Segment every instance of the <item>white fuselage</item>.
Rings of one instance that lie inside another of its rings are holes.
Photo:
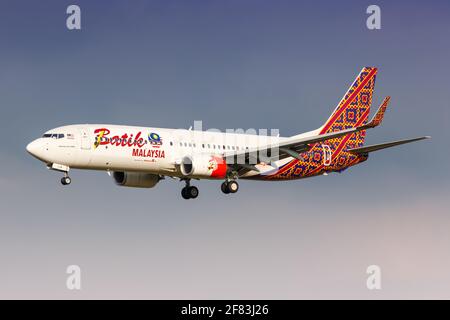
[[[69,168],[116,171],[141,172],[174,176],[182,176],[179,167],[180,159],[186,156],[200,155],[221,156],[226,153],[237,152],[276,142],[281,142],[288,138],[266,136],[244,133],[230,133],[176,129],[96,124],[72,125],[60,127],[47,131],[44,136],[33,141],[27,146],[27,150],[34,156],[55,169],[63,171]],[[273,167],[265,168],[264,164],[258,164],[260,172],[249,172],[247,176],[255,175],[268,170],[273,170]],[[292,158],[285,158],[275,165],[279,166],[292,160]],[[315,132],[309,132],[299,136],[309,136]]]

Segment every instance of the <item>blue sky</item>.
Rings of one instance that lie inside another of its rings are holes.
[[[449,100],[450,6],[447,1],[420,2],[416,1],[376,2],[381,8],[382,30],[372,31],[365,28],[367,1],[312,1],[107,1],[0,1],[0,132],[4,138],[1,150],[0,189],[1,198],[0,251],[4,257],[0,270],[0,297],[87,298],[103,297],[168,298],[340,298],[449,297],[450,242],[448,236],[449,151],[448,146]],[[179,194],[182,184],[169,178],[151,190],[133,190],[116,187],[105,173],[73,171],[73,185],[63,189],[56,174],[25,153],[26,144],[50,128],[73,123],[106,123],[185,128],[202,119],[204,128],[277,128],[283,136],[315,129],[325,121],[363,65],[379,67],[373,105],[378,105],[387,94],[393,97],[382,126],[368,133],[367,144],[430,134],[434,139],[375,153],[366,162],[339,175],[281,183],[242,182],[239,193],[229,198],[220,193],[220,182],[200,181],[200,197],[195,201],[183,201]],[[65,267],[76,263],[83,269],[83,291],[75,293],[65,289]],[[365,268],[371,264],[379,264],[383,272],[383,290],[374,293],[365,289]],[[68,31],[65,26],[66,7],[74,2],[82,8],[82,31]]]

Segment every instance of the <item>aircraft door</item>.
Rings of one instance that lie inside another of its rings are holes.
[[[92,149],[91,148],[92,141],[91,139],[88,130],[83,128],[83,129],[80,130],[81,142],[81,149],[86,150]]]
[[[323,165],[326,167],[330,166],[332,161],[332,151],[329,145],[323,144],[322,143],[323,155]]]

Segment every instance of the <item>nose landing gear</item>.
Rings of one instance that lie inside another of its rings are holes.
[[[181,194],[183,198],[187,200],[190,199],[194,199],[198,197],[199,191],[197,187],[193,186],[190,185],[190,179],[185,179],[186,186],[181,190]]]
[[[71,182],[71,178],[69,177],[67,172],[66,172],[64,177],[61,178],[61,181],[62,185],[69,185]]]

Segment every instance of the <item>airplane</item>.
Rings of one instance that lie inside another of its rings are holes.
[[[72,182],[68,174],[70,169],[86,169],[108,171],[117,185],[127,187],[151,188],[167,176],[185,182],[180,195],[185,199],[195,199],[199,194],[199,189],[191,184],[191,180],[213,179],[222,181],[221,189],[224,194],[236,193],[239,188],[238,179],[273,181],[291,180],[328,174],[332,172],[341,172],[350,167],[366,161],[371,152],[429,138],[425,136],[373,145],[364,146],[366,130],[380,126],[391,97],[386,97],[370,121],[368,120],[377,71],[376,67],[364,67],[349,88],[331,115],[321,127],[308,132],[288,137],[261,135],[238,132],[214,132],[199,130],[176,129],[98,124],[70,125],[49,130],[26,146],[26,150],[33,156],[46,164],[47,168],[64,173],[61,182],[64,186]]]

